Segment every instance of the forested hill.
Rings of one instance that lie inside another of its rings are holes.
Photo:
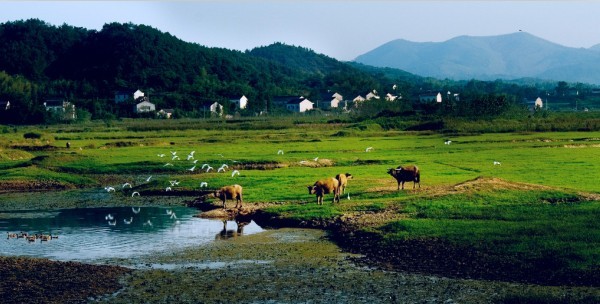
[[[251,99],[250,106],[261,110],[272,96],[301,94],[309,96],[321,91],[342,89],[351,93],[379,87],[378,81],[368,74],[336,60],[301,47],[290,46],[279,43],[245,52],[236,51],[220,48],[211,48],[183,41],[172,35],[144,25],[112,23],[105,25],[100,31],[90,30],[64,25],[56,27],[36,19],[0,24],[0,70],[10,75],[21,75],[35,84],[44,86],[45,93],[80,99],[111,99],[116,90],[138,88],[153,94],[165,106],[182,108],[193,107],[190,102],[245,95]]]
[[[150,89],[160,92],[185,89],[206,95],[218,94],[217,84],[229,91],[231,86],[240,85],[250,85],[259,86],[261,82],[277,79],[282,83],[289,83],[293,90],[295,72],[284,66],[238,52],[225,49],[209,48],[183,41],[171,35],[145,25],[122,24],[116,23],[107,24],[99,31],[84,30],[65,25],[58,27],[51,26],[39,20],[28,20],[7,23],[0,26],[0,52],[5,55],[0,60],[0,69],[10,74],[20,74],[33,81],[64,79],[74,81],[84,81],[95,89],[81,93],[96,97],[110,95],[115,89],[130,88]],[[239,95],[241,88],[230,93]]]

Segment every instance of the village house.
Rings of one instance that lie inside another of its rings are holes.
[[[399,98],[397,97],[399,96],[395,96],[389,93],[387,93],[385,99],[388,101],[394,101]]]
[[[131,102],[138,100],[138,98],[146,96],[143,92],[138,89],[139,90],[133,90],[117,91],[115,94],[115,103],[119,103],[133,101]]]
[[[59,115],[61,119],[66,120],[73,120],[77,118],[75,105],[63,98],[50,98],[45,100],[44,105],[46,111],[51,111]]]
[[[155,105],[149,101],[146,97],[143,97],[141,102],[140,102],[135,105],[134,112],[140,114],[138,113],[143,113],[154,112],[156,109]]]
[[[294,112],[301,113],[313,109],[313,105],[314,103],[307,99],[301,96],[290,100],[288,101],[286,106],[287,110]]]
[[[206,102],[202,102],[200,105],[200,111],[201,111],[206,114],[209,112],[210,116],[214,116],[221,117],[223,114],[223,106],[217,102],[208,101]]]
[[[332,95],[331,96],[329,92],[322,94],[322,104],[319,104],[319,107],[324,109],[337,108],[340,106],[340,103],[343,103],[343,96],[338,93],[337,92]]]
[[[539,109],[543,109],[543,100],[539,97],[535,100],[529,100],[525,99],[525,105],[526,103],[528,109],[533,112]]]
[[[235,104],[236,109],[246,109],[248,102],[248,98],[244,95],[238,99],[234,98],[229,100],[232,104]]]
[[[360,95],[359,95],[353,99],[353,101],[355,104],[365,101],[366,99]]]
[[[377,91],[373,90],[373,91],[368,93],[366,96],[366,100],[376,99],[380,99],[381,98],[377,95]]]
[[[419,102],[424,103],[432,102],[436,102],[441,103],[442,101],[442,94],[439,92],[425,92],[427,93],[420,94],[419,97]]]

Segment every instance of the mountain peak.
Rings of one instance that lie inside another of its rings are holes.
[[[442,42],[413,42],[402,39],[397,39],[384,44],[373,50],[357,57],[355,61],[363,64],[381,67],[398,68],[417,75],[429,77],[457,79],[469,79],[473,78],[488,79],[514,79],[526,77],[534,77],[543,79],[582,82],[600,83],[600,44],[589,49],[580,49],[563,46],[536,36],[524,31],[520,31],[506,34],[493,36],[470,36],[466,35],[458,36]]]

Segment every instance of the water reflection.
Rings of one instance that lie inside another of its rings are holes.
[[[7,238],[0,239],[0,255],[12,256],[19,255],[51,258],[58,260],[75,260],[82,261],[109,258],[124,258],[151,253],[196,246],[214,241],[216,235],[227,234],[228,227],[238,234],[252,234],[263,230],[253,222],[237,223],[233,221],[210,220],[192,217],[199,212],[193,208],[179,207],[119,207],[115,208],[87,208],[46,211],[20,211],[0,212],[0,230],[3,234],[25,232],[32,234],[41,234],[58,236],[58,238],[45,242],[40,241],[28,242],[23,239]]]

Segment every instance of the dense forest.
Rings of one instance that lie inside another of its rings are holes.
[[[314,101],[322,100],[324,94],[338,92],[348,99],[376,90],[382,95],[389,93],[403,97],[394,102],[378,101],[354,110],[354,115],[377,116],[381,113],[426,114],[469,116],[499,116],[511,111],[523,113],[523,99],[531,100],[541,96],[555,96],[558,89],[568,90],[577,86],[582,94],[575,97],[581,99],[593,89],[588,85],[546,82],[464,81],[441,80],[421,77],[399,70],[376,68],[355,63],[341,62],[306,48],[276,43],[243,52],[185,42],[170,34],[145,25],[110,23],[98,31],[64,25],[57,27],[36,19],[0,24],[0,101],[10,101],[10,109],[0,109],[0,124],[24,124],[47,123],[57,120],[42,107],[46,99],[60,97],[77,105],[78,119],[113,119],[119,117],[135,116],[130,107],[117,106],[113,100],[116,90],[139,89],[145,92],[157,108],[171,108],[176,110],[176,117],[202,117],[199,105],[204,102],[215,101],[226,105],[226,112],[233,111],[228,100],[245,95],[249,100],[248,107],[239,115],[255,115],[260,112],[282,115],[288,114],[284,108],[277,108],[273,101],[276,96],[304,96]],[[419,104],[418,95],[430,90],[460,93],[460,98],[446,98],[442,104]]]

